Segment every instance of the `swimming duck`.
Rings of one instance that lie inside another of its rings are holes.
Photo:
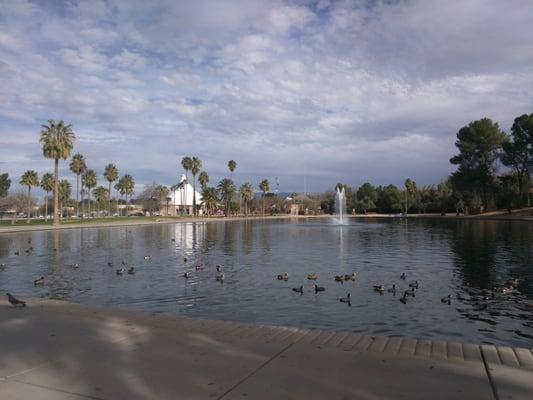
[[[175,242],[175,238],[171,238],[171,242]]]
[[[3,264],[0,264],[0,270],[4,270],[6,268],[6,264],[5,263],[1,263]]]
[[[145,256],[144,255],[144,260],[151,260],[152,257],[149,255]]]
[[[288,273],[283,273],[285,274],[278,274],[277,276],[277,280],[283,280],[287,281],[289,277]]]
[[[319,286],[315,284],[314,287],[315,293],[321,292],[325,291],[325,288],[323,287],[319,287]]]
[[[413,288],[418,289],[419,284],[417,280],[409,284],[409,287]]]
[[[337,275],[336,277],[335,275],[335,280],[336,282],[340,282],[343,283],[344,281],[344,280],[343,276]]]
[[[441,301],[443,303],[445,303],[450,304],[451,302],[451,295],[448,294],[448,295],[442,298]]]
[[[201,265],[196,265],[195,268],[196,271],[200,271],[204,269],[205,268]]]
[[[189,278],[191,275],[191,273],[189,272],[184,272],[183,275],[184,278]]]
[[[217,265],[216,267],[216,271],[219,272],[221,272],[223,270],[223,266],[221,265]]]
[[[383,294],[385,290],[385,289],[384,285],[374,285],[373,287],[374,291],[379,292],[381,294]]]
[[[41,277],[35,280],[34,281],[34,286],[43,285],[45,280],[44,281],[44,276],[41,276]]]
[[[318,275],[317,274],[313,272],[313,273],[308,274],[307,279],[310,280],[316,280],[318,279]]]
[[[511,287],[504,287],[501,289],[501,293],[505,294],[509,294],[513,292],[514,289]]]
[[[135,270],[133,266],[127,270],[127,273],[131,275],[135,274],[136,271]]]
[[[400,277],[400,279],[405,280],[406,278],[406,274],[404,273],[402,273]]]
[[[355,281],[356,273],[354,272],[351,274],[345,274],[344,276],[344,280],[346,281],[350,280]]]
[[[71,266],[73,269],[78,269],[79,267],[79,265],[80,264],[76,263]]]
[[[15,252],[14,251],[14,255],[19,256],[20,252],[19,254],[19,251]]]
[[[406,304],[407,300],[407,292],[405,292],[403,296],[400,298],[400,302],[404,304]]]
[[[507,280],[506,284],[508,287],[517,288],[519,285],[519,279],[510,279],[508,280]]]
[[[121,268],[116,270],[116,275],[118,276],[122,276],[125,270],[124,268]]]
[[[303,293],[303,286],[299,286],[301,287],[292,288],[292,291],[299,293],[302,295]]]
[[[112,267],[113,265],[113,263],[111,262],[109,262],[107,263],[108,267]]]
[[[393,284],[391,289],[390,287],[387,291],[387,292],[392,293],[395,295],[396,293],[396,286],[397,285]]]
[[[188,260],[185,256],[183,259],[184,262],[187,262]]]
[[[351,305],[351,302],[350,293],[347,293],[347,296],[342,298],[339,298],[339,301],[343,303],[347,303],[347,304]]]
[[[216,281],[223,283],[225,278],[224,274],[221,274],[216,276]]]

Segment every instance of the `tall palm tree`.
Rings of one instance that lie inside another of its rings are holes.
[[[230,172],[230,179],[232,179],[232,177],[233,173],[237,166],[237,165],[236,161],[232,160],[231,159],[228,163],[228,168]]]
[[[126,214],[127,216],[128,202],[128,196],[132,196],[134,192],[135,182],[133,178],[130,174],[126,174],[122,177],[123,181],[123,190],[126,197]]]
[[[205,190],[207,187],[208,182],[209,184],[209,176],[206,171],[201,171],[198,177],[198,182],[200,183],[202,190]]]
[[[202,161],[197,157],[192,157],[191,168],[191,172],[193,176],[193,215],[197,217],[196,196],[196,176],[200,171],[202,167]]]
[[[218,197],[217,189],[213,187],[207,187],[202,190],[202,205],[206,208],[208,217],[210,215],[210,211],[214,210],[217,206],[219,200]]]
[[[104,176],[109,183],[108,196],[108,216],[111,216],[111,188],[112,182],[116,181],[118,178],[118,169],[115,165],[110,163],[105,168],[104,172]]]
[[[230,208],[231,202],[236,192],[236,188],[234,183],[231,179],[223,178],[219,183],[217,187],[220,199],[224,202],[225,206],[225,212],[227,218],[230,212]]]
[[[185,172],[186,181],[188,181],[188,173],[192,168],[192,158],[188,156],[182,157],[181,164]],[[183,187],[184,187],[185,205],[186,207],[187,199],[187,184],[185,183]]]
[[[30,224],[31,212],[31,188],[39,185],[39,180],[37,172],[33,170],[27,170],[21,177],[20,184],[28,188],[27,201],[27,223]]]
[[[261,181],[259,185],[259,188],[262,192],[262,213],[264,217],[264,198],[267,192],[268,193],[270,190],[270,182],[267,180],[269,179],[265,179]]]
[[[43,155],[47,158],[54,159],[54,213],[53,224],[57,226],[59,223],[59,216],[58,212],[59,202],[59,159],[68,159],[72,150],[75,139],[75,135],[70,124],[65,124],[62,120],[60,121],[49,120],[47,125],[42,125],[40,140],[41,145],[42,143]]]
[[[79,215],[79,183],[80,177],[87,169],[87,168],[84,156],[78,153],[72,156],[70,164],[70,170],[75,174],[77,178],[76,183],[76,215]],[[83,214],[83,209],[82,212]]]
[[[61,219],[63,215],[63,208],[65,203],[69,201],[71,194],[71,185],[69,181],[65,179],[59,182],[58,189],[58,199],[60,203],[60,208],[59,206],[60,211]]]
[[[45,191],[46,192],[45,199],[45,221],[49,220],[48,219],[48,200],[49,192],[53,191],[54,179],[53,174],[49,173],[44,173],[41,179],[40,185],[41,189]]]
[[[252,184],[250,183],[245,183],[241,185],[240,190],[241,195],[245,205],[245,215],[247,218],[248,214],[248,203],[253,199],[254,193],[254,188]]]
[[[88,198],[88,207],[89,217],[91,217],[91,193],[92,189],[96,187],[97,183],[97,175],[95,171],[91,169],[87,169],[89,170],[86,170],[82,177],[82,182],[84,187],[87,188]]]
[[[108,189],[102,186],[98,186],[93,190],[93,194],[96,202],[97,204],[97,216],[101,215],[100,214],[100,204],[104,203],[108,198]]]
[[[121,199],[125,192],[124,183],[123,177],[122,176],[114,186],[115,189],[117,193],[117,198],[118,198],[118,194],[120,194]],[[118,211],[118,199],[117,200],[117,213]],[[119,214],[120,216],[120,213]]]

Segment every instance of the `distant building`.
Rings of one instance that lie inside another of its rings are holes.
[[[193,198],[194,190],[193,186],[189,184],[185,175],[181,175],[180,182],[178,189],[169,193],[170,200],[168,208],[168,215],[174,216],[179,215],[193,215]],[[196,204],[199,215],[203,215],[203,208],[201,207],[202,197],[200,192],[196,191]],[[161,210],[166,213],[166,206]]]

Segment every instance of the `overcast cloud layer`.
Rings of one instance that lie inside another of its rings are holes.
[[[365,181],[401,184],[408,176],[420,183],[437,183],[452,170],[448,160],[454,153],[455,132],[469,121],[488,116],[508,130],[515,116],[533,111],[533,4],[530,0],[313,1],[154,1],[137,0],[46,1],[0,0],[0,172],[8,171],[16,180],[24,170],[32,168],[41,173],[52,169],[52,163],[42,158],[38,140],[40,125],[51,119],[63,119],[72,124],[78,137],[75,150],[87,156],[89,166],[100,173],[107,162],[117,163],[120,173],[131,173],[140,184],[155,181],[168,185],[176,182],[181,170],[179,162],[183,155],[199,155],[213,182],[226,175],[227,160],[237,160],[236,181],[258,183],[259,179],[279,177],[281,191],[303,190],[304,175],[310,191],[330,189],[337,181],[358,185]]]

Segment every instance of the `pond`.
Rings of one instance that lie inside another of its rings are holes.
[[[346,225],[338,226],[328,219],[224,221],[42,231],[0,235],[0,275],[0,289],[22,298],[29,297],[63,299],[79,303],[195,317],[349,331],[357,333],[439,339],[533,347],[533,224],[526,222],[450,220],[350,219]],[[500,293],[508,280],[519,278],[518,287],[510,293]],[[404,293],[413,281],[418,281],[418,291],[401,302]],[[397,285],[397,293],[375,292],[374,285],[391,286]],[[124,260],[127,268],[134,267],[135,274],[116,275]],[[356,279],[336,283],[334,276],[355,273]],[[33,281],[41,276],[45,278],[44,285],[35,286]],[[277,280],[275,276],[287,272],[288,280]],[[340,302],[349,292],[351,300],[350,304]],[[323,292],[315,293],[314,284],[326,288]],[[306,279],[311,272],[319,276],[316,281]],[[291,289],[303,285],[303,295]],[[450,305],[440,300],[450,294]],[[215,277],[222,273],[225,281],[218,282]],[[216,265],[222,265],[222,272],[216,272]],[[399,279],[404,272],[406,280]]]

